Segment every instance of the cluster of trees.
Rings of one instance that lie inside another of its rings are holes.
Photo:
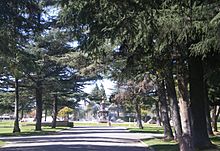
[[[14,110],[15,114],[15,119],[13,132],[20,132],[19,121],[19,112],[21,112],[21,119],[25,111],[26,112],[31,111],[34,107],[36,110],[36,125],[35,130],[41,130],[42,111],[45,110],[45,115],[49,110],[53,117],[52,127],[56,127],[56,121],[58,109],[64,106],[68,106],[74,108],[80,100],[85,98],[86,94],[82,90],[85,84],[100,77],[97,72],[92,69],[97,65],[92,60],[88,58],[88,54],[78,51],[73,43],[74,39],[72,39],[68,32],[59,28],[57,15],[58,11],[57,7],[53,5],[55,3],[38,0],[29,1],[23,0],[20,1],[12,0],[0,2],[1,11],[0,30],[0,49],[1,63],[0,67],[1,113]],[[51,12],[46,12],[54,8],[56,11],[55,15]],[[15,99],[15,103],[11,102]]]
[[[84,104],[86,108],[85,111],[85,117],[87,120],[92,118],[94,119],[98,119],[98,112],[101,110],[100,107],[101,102],[104,101],[105,103],[109,103],[107,99],[106,93],[104,87],[102,83],[101,83],[99,87],[97,83],[96,83],[94,88],[93,88],[88,96],[87,95],[87,100],[85,100]]]
[[[220,82],[218,78],[220,66],[219,61],[220,4],[218,0],[209,1],[205,0],[186,0],[182,1],[170,0],[149,1],[145,0],[128,0],[124,1],[106,0],[69,0],[45,1],[37,0],[29,1],[23,0],[19,1],[10,0],[0,2],[1,10],[0,29],[1,77],[1,91],[5,92],[0,96],[4,96],[11,91],[15,91],[15,113],[18,118],[19,90],[26,94],[25,97],[36,101],[37,114],[36,119],[36,130],[41,130],[42,104],[49,98],[53,97],[53,104],[54,122],[57,112],[57,98],[67,100],[66,104],[74,103],[81,98],[85,97],[84,93],[79,93],[85,81],[96,79],[98,73],[103,72],[119,83],[124,90],[119,91],[122,95],[115,95],[115,100],[129,100],[134,101],[138,118],[140,121],[140,102],[147,102],[154,95],[156,106],[159,106],[166,140],[174,138],[170,124],[169,105],[172,109],[172,120],[174,125],[175,137],[179,141],[180,151],[193,151],[197,148],[206,148],[213,147],[208,134],[212,134],[210,111],[213,107],[212,126],[216,127],[217,118],[220,112],[219,105],[219,88]],[[44,12],[48,9],[55,9],[57,16],[52,16]],[[15,131],[19,131],[18,120],[15,120]],[[6,102],[1,104],[5,106]]]
[[[104,71],[108,73],[113,79],[125,85],[128,94],[124,99],[134,100],[138,102],[143,96],[143,92],[135,88],[139,81],[141,76],[143,81],[146,74],[150,77],[154,83],[155,94],[158,98],[161,110],[161,115],[165,133],[165,137],[169,139],[173,139],[173,134],[169,123],[168,104],[172,107],[172,119],[174,126],[176,137],[180,145],[180,150],[188,151],[195,150],[195,148],[208,148],[213,146],[207,134],[211,133],[210,122],[210,108],[219,104],[219,95],[217,75],[219,75],[219,28],[220,26],[219,13],[220,2],[216,0],[212,1],[200,0],[171,1],[167,0],[153,1],[137,0],[119,1],[99,0],[95,1],[79,0],[62,0],[62,7],[60,15],[61,23],[72,32],[77,39],[81,50],[91,54],[97,59],[99,64],[104,67]],[[133,81],[131,85],[128,81]],[[215,108],[214,113],[216,118]]]

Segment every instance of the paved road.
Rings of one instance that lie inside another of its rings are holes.
[[[147,147],[138,140],[156,137],[161,137],[161,135],[157,134],[129,133],[125,128],[119,127],[76,127],[71,129],[62,131],[56,135],[36,136],[14,137],[4,137],[6,138],[1,137],[0,140],[7,141],[7,144],[0,149],[0,151],[148,151]]]

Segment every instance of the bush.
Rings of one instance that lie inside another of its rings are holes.
[[[74,110],[68,107],[65,107],[61,109],[58,113],[58,117],[60,117],[65,118],[63,119],[68,121],[69,119],[69,113],[70,115],[73,111]]]

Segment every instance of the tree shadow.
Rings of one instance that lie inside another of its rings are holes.
[[[12,132],[8,133],[2,133],[1,132],[0,137],[9,137],[24,136],[34,136],[49,135],[54,135],[58,133],[55,131],[30,131],[32,132],[27,132],[13,133]]]
[[[214,136],[210,138],[212,139],[210,140],[215,141],[219,141],[220,143],[220,136]]]
[[[144,130],[146,131],[129,131],[132,133],[146,133],[151,134],[149,133],[156,134],[162,134],[164,132],[161,130],[157,130],[153,131],[149,130]]]
[[[156,151],[179,151],[179,149],[178,144],[160,144],[156,145],[151,145],[150,147],[154,148]]]
[[[154,127],[148,126],[146,127],[142,128],[144,129],[132,128],[128,128],[130,132],[135,133],[150,133],[163,134],[164,131],[163,128],[159,127]]]
[[[43,137],[26,137],[22,138],[18,137],[14,138],[5,138],[1,140],[12,142],[22,142],[26,143],[41,142],[58,142],[62,141],[67,142],[76,142],[74,141],[83,142],[117,142],[118,143],[123,142],[121,143],[127,142],[131,143],[132,142],[139,142],[139,140],[130,138],[126,138],[108,137],[101,137],[93,136],[95,137],[82,136],[74,137],[68,136],[64,136],[60,135],[57,137]],[[113,140],[115,141],[110,141]]]
[[[54,151],[52,150],[59,151],[132,151],[146,151],[146,148],[142,147],[124,146],[108,146],[90,145],[66,145],[58,144],[60,145],[55,145],[39,146],[21,147],[4,148],[0,148],[0,151]]]
[[[115,129],[99,128],[81,128],[83,129],[76,127],[78,128],[71,128],[71,130],[67,131],[69,130],[65,131],[62,131],[62,134],[66,135],[67,134],[84,134],[99,133],[129,133],[129,131],[125,131],[125,129]]]

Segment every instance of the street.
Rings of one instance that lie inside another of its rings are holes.
[[[14,137],[10,137],[0,138],[0,140],[7,141],[7,144],[0,149],[0,151],[74,151],[130,151],[148,151],[147,146],[140,141],[140,139],[146,139],[156,137],[161,137],[161,134],[157,134],[135,133],[130,133],[126,128],[118,127],[75,127],[70,129],[62,131],[55,135],[34,136]]]

